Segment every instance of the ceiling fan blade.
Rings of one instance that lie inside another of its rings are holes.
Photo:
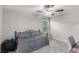
[[[40,12],[44,12],[41,10],[37,10],[37,12],[42,13]]]
[[[59,10],[56,10],[56,12],[63,12],[65,10],[63,9]]]

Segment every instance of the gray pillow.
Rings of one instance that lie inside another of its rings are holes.
[[[18,34],[19,38],[27,38],[31,37],[31,33],[29,32],[19,32]]]
[[[41,32],[37,31],[33,31],[35,32],[32,32],[32,36],[37,36],[41,35]]]

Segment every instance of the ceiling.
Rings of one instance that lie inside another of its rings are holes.
[[[26,13],[26,11],[30,12],[28,11],[32,12],[40,9],[40,5],[4,5],[3,7],[6,11],[7,9],[10,10],[15,11],[23,13]],[[68,6],[70,5],[65,5],[64,7],[65,11],[68,10],[69,10],[69,11],[73,9],[74,10],[75,9],[79,9],[79,6],[77,5],[72,5]]]
[[[6,5],[2,7],[6,10],[9,10],[22,13],[23,14],[27,14],[27,10],[29,13],[33,13],[36,9],[39,9],[39,5]]]
[[[55,17],[55,21],[66,23],[67,22],[68,24],[68,22],[73,24],[74,25],[79,24],[79,17],[78,19],[79,15],[78,17],[79,13],[79,6],[77,5],[65,5],[64,8],[64,13],[65,11],[63,18],[62,16],[58,17]],[[7,5],[2,7],[6,10],[9,10],[17,12],[25,15],[25,16],[29,14],[30,15],[36,11],[36,10],[40,9],[40,5]],[[28,11],[28,12],[27,13],[27,11]]]
[[[41,5],[4,5],[3,7],[5,10],[9,10],[21,13],[27,15],[25,14],[32,13],[32,15],[35,11],[36,13],[36,10],[40,10],[42,7],[39,6]],[[27,13],[27,11],[28,11],[28,12]]]
[[[35,11],[40,9],[40,5],[5,5],[2,7],[6,10],[14,11],[19,13],[24,14],[26,15],[30,13],[31,14],[33,14]],[[64,11],[65,13],[76,12],[79,10],[79,6],[77,5],[69,5],[71,6],[68,5],[64,5],[63,9],[64,7]]]

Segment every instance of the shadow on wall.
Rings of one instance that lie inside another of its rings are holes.
[[[79,38],[79,11],[78,13],[79,9],[79,8],[78,4],[77,6],[72,5],[74,6],[65,6],[64,10],[65,9],[64,13],[65,11],[65,14],[61,16],[57,16],[53,17],[52,22],[51,20],[50,25],[52,36],[52,37],[59,40],[66,41],[67,42],[69,36],[73,35],[74,36],[75,36],[77,42]]]
[[[31,15],[30,11],[28,15],[28,16],[20,13],[9,10],[5,10],[4,15],[5,13],[4,23],[3,21],[4,25],[3,29],[4,28],[3,30],[5,32],[3,33],[4,35],[4,39],[13,37],[14,33],[15,30],[20,31],[22,31],[30,29],[35,29],[36,30],[41,28],[40,20],[38,19],[36,19],[32,16],[34,15]],[[26,11],[27,13],[29,12],[27,11]]]
[[[79,24],[73,26],[70,24],[65,24],[57,22],[51,21],[50,26],[51,30],[50,28],[51,32],[52,38],[66,42],[68,42],[68,37],[70,36],[74,36],[76,41],[79,41]]]

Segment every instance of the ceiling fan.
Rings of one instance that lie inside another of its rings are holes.
[[[43,5],[42,7],[44,8],[37,10],[35,11],[40,14],[44,14],[48,16],[50,16],[50,17],[55,15],[55,13],[62,12],[65,10],[62,8],[58,8],[58,6],[52,5]]]

